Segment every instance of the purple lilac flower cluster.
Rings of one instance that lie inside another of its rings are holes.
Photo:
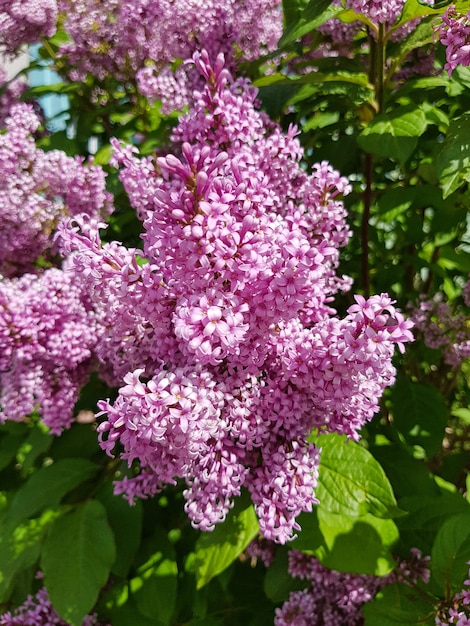
[[[10,110],[15,103],[17,103],[23,92],[26,90],[27,86],[23,80],[19,79],[8,81],[7,72],[0,65],[0,128],[4,127],[6,120],[9,116]]]
[[[368,18],[373,24],[387,24],[391,25],[396,22],[403,9],[405,2],[404,0],[388,0],[384,1],[378,0],[347,0],[347,6],[352,9],[357,13],[361,14]]]
[[[87,296],[82,294],[66,260],[62,270],[54,266],[54,232],[66,217],[78,213],[96,217],[108,214],[112,210],[111,196],[105,189],[105,174],[101,168],[83,163],[81,158],[72,158],[57,150],[45,152],[37,147],[33,135],[40,123],[30,104],[14,104],[6,120],[6,132],[0,135],[0,216],[2,224],[0,231],[0,413],[0,421],[10,420],[21,421],[36,412],[55,435],[72,424],[73,409],[81,387],[86,381],[93,362],[98,329],[96,315]],[[45,264],[52,267],[43,270]],[[41,263],[35,264],[41,256]]]
[[[58,14],[57,0],[0,0],[0,47],[8,54],[14,55],[22,45],[39,41],[42,36],[50,37],[55,33]]]
[[[46,588],[41,588],[34,597],[30,595],[22,605],[12,612],[10,611],[0,615],[0,626],[67,626],[67,624],[57,613],[51,603]],[[100,626],[101,624],[95,614],[85,616],[82,626]]]
[[[468,326],[468,315],[464,312],[457,309],[444,300],[443,294],[437,294],[431,299],[422,298],[413,312],[412,317],[417,330],[421,333],[427,347],[441,351],[446,364],[453,367],[459,367],[465,359],[470,358],[470,330]],[[463,291],[464,300],[468,306],[468,296],[470,280],[469,280]]]
[[[124,84],[136,81],[141,93],[153,99],[162,99],[166,111],[179,110],[192,99],[192,92],[199,80],[197,75],[185,64],[173,68],[174,61],[189,59],[196,49],[206,48],[214,58],[221,51],[233,62],[236,55],[246,59],[252,59],[275,48],[282,31],[282,17],[279,0],[230,0],[218,1],[208,0],[202,4],[197,0],[106,0],[98,3],[94,0],[59,0],[58,4],[64,19],[64,27],[71,40],[60,48],[59,54],[69,63],[71,80],[82,81],[88,73],[103,79],[108,76],[114,76]]]
[[[448,72],[450,76],[454,69],[459,65],[466,66],[470,65],[470,12],[464,14],[457,11],[454,6],[450,6],[442,16],[443,21],[438,30],[439,37],[441,42],[446,48],[446,63],[444,67]]]
[[[435,620],[436,626],[446,626],[450,625],[461,626],[470,626],[470,570],[468,571],[468,577],[464,582],[463,589],[454,596],[446,606],[441,608],[438,613]]]
[[[64,216],[85,212],[96,217],[110,213],[112,209],[111,196],[105,189],[105,174],[101,167],[85,164],[81,157],[68,157],[64,152],[57,150],[45,152],[36,146],[34,135],[41,123],[30,104],[18,103],[12,106],[5,121],[6,132],[0,135],[0,217],[2,224],[0,232],[0,275],[7,277],[18,276],[25,272],[33,270],[37,258],[50,252],[52,241],[51,236]]]
[[[186,510],[194,526],[208,530],[225,518],[242,487],[248,489],[257,512],[263,536],[283,544],[297,531],[296,515],[313,507],[320,451],[305,440],[313,428],[344,433],[357,440],[359,428],[377,412],[379,395],[395,379],[391,360],[395,346],[412,339],[408,323],[385,294],[366,300],[358,296],[342,321],[331,306],[335,292],[350,288],[350,280],[336,276],[340,249],[350,237],[341,196],[349,191],[348,182],[323,161],[308,174],[301,166],[302,150],[293,127],[286,134],[256,109],[256,90],[246,81],[232,81],[220,55],[212,67],[207,53],[196,54],[193,59],[207,86],[195,95],[196,105],[180,121],[172,136],[180,152],[141,162],[134,149],[116,144],[115,162],[122,166],[121,178],[144,222],[144,263],[137,252],[115,243],[101,245],[97,223],[80,217],[61,227],[61,245],[95,308],[104,332],[98,332],[96,353],[113,379],[125,381],[115,402],[101,402],[100,443],[110,455],[119,442],[124,460],[140,471],[116,486],[130,501],[153,494],[178,478],[186,480]]]
[[[40,275],[25,274],[21,278],[0,281],[0,422],[7,420],[20,421],[36,411],[54,435],[71,426],[74,403],[78,400],[79,388],[86,382],[91,364],[96,332],[93,311],[73,280],[73,274],[53,267]]]
[[[411,560],[399,562],[397,570],[384,577],[336,572],[325,567],[314,557],[294,550],[289,551],[289,561],[288,570],[290,575],[311,582],[309,587],[301,591],[292,592],[282,607],[276,609],[274,622],[275,626],[360,626],[365,622],[360,610],[364,603],[372,600],[378,591],[387,585],[396,582],[414,583],[420,580],[428,583],[430,572],[428,568],[429,557],[423,557],[418,550],[413,549]]]

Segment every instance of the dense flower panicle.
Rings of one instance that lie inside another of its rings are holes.
[[[347,6],[357,12],[365,16],[375,24],[387,24],[392,25],[396,22],[402,11],[406,0],[388,0],[384,1],[378,0],[347,0]]]
[[[171,325],[171,318],[174,308],[174,298],[156,267],[147,263],[140,267],[138,250],[129,249],[115,242],[101,245],[98,228],[106,226],[83,216],[78,216],[72,219],[65,220],[58,230],[59,249],[64,256],[69,255],[69,262],[75,277],[75,281],[88,295],[97,319],[97,335],[94,352],[100,363],[100,375],[111,385],[121,384],[125,374],[140,367],[144,369],[149,376],[166,362],[182,365],[183,361]]]
[[[439,37],[441,42],[446,48],[446,63],[444,67],[448,72],[450,76],[458,65],[466,66],[470,65],[470,12],[464,14],[456,11],[455,6],[450,6],[442,16],[443,21],[438,30]]]
[[[115,490],[130,499],[149,496],[179,478],[185,481],[185,509],[194,526],[208,531],[224,519],[243,486],[251,495],[263,535],[280,543],[290,540],[299,528],[295,520],[301,511],[310,511],[315,500],[320,450],[305,441],[313,427],[357,438],[359,429],[378,410],[378,397],[395,376],[391,361],[394,347],[412,339],[409,326],[385,294],[365,300],[358,297],[344,320],[339,320],[331,304],[335,293],[350,286],[347,279],[337,277],[338,249],[346,244],[350,235],[342,199],[351,186],[324,161],[307,173],[301,166],[302,151],[293,126],[286,133],[256,110],[256,90],[246,81],[232,81],[220,54],[212,66],[206,51],[194,55],[193,62],[206,82],[190,112],[181,118],[172,135],[178,153],[141,160],[136,148],[114,142],[113,163],[121,167],[120,176],[144,225],[144,263],[137,252],[115,242],[101,245],[98,222],[83,215],[62,222],[58,243],[83,291],[87,293],[97,319],[97,338],[94,351],[108,380],[122,385],[116,402],[101,402],[100,443],[110,455],[118,443],[131,470]]]
[[[86,381],[90,370],[96,337],[95,315],[88,300],[74,281],[71,273],[57,269],[50,269],[37,276],[27,274],[19,278],[9,280],[5,279],[0,282],[0,421],[11,420],[20,421],[26,418],[36,410],[53,434],[60,434],[64,428],[69,428],[73,420],[73,407],[78,398],[80,388]]]
[[[374,576],[342,573],[326,568],[314,557],[292,550],[289,553],[289,572],[291,576],[311,581],[311,586],[304,590],[291,593],[288,599],[281,608],[276,609],[274,622],[275,626],[336,626],[340,625],[359,626],[363,623],[361,608],[364,603],[371,600],[375,595],[385,584],[385,579]]]
[[[57,0],[0,0],[0,47],[8,54],[14,55],[22,45],[36,42],[40,40],[42,36],[51,37],[55,32],[58,13]]]
[[[274,622],[275,626],[361,626],[364,622],[361,610],[364,603],[371,601],[379,590],[388,585],[398,582],[411,584],[421,580],[427,583],[430,577],[429,557],[423,557],[418,549],[413,549],[410,559],[400,560],[396,570],[387,576],[382,577],[338,572],[327,568],[320,563],[317,558],[295,550],[290,550],[288,554],[288,571],[290,575],[310,582],[310,586],[304,590],[291,593],[288,600],[281,607],[277,609]]]
[[[18,608],[0,615],[0,626],[67,626],[67,623],[58,614],[51,603],[46,589],[43,587],[37,592],[35,596],[28,596],[27,600]],[[106,626],[98,621],[96,614],[86,615],[81,626]]]
[[[274,50],[282,31],[282,15],[279,1],[251,0],[241,2],[237,0],[207,1],[203,5],[197,0],[107,0],[97,3],[93,0],[59,0],[58,4],[64,19],[64,27],[71,39],[61,47],[58,54],[67,60],[70,67],[69,74],[73,80],[83,80],[88,73],[103,79],[110,74],[125,84],[136,81],[140,92],[152,99],[162,99],[164,111],[179,110],[192,99],[193,90],[202,85],[201,77],[184,63],[175,68],[171,65],[177,60],[189,59],[196,49],[207,48],[213,57],[222,51],[233,65],[237,58],[252,59],[265,52]]]
[[[468,315],[456,307],[453,307],[443,299],[443,294],[437,294],[431,299],[422,298],[411,314],[416,329],[420,332],[427,347],[441,351],[446,364],[453,367],[459,367],[464,360],[470,358],[470,329],[468,325]],[[469,280],[463,292],[464,301],[468,299],[467,295]]]
[[[81,157],[73,158],[58,150],[45,152],[36,146],[33,134],[38,128],[40,122],[29,104],[16,104],[11,109],[5,123],[7,132],[0,135],[0,216],[2,223],[0,234],[0,274],[10,277],[34,270],[34,264],[39,257],[50,252],[52,245],[52,235],[64,216],[85,213],[94,217],[108,214],[112,211],[111,196],[105,189],[105,174],[101,167],[84,163]]]
[[[17,103],[22,94],[27,88],[27,84],[22,79],[18,78],[8,81],[7,73],[0,65],[0,128],[4,127],[6,120],[9,116],[11,107]]]

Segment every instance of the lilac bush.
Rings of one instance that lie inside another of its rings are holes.
[[[154,0],[0,2],[0,51],[11,60],[29,43],[39,42],[37,67],[48,63],[56,73],[57,84],[34,87],[0,78],[0,623],[138,626],[228,626],[303,625],[468,624],[469,420],[468,254],[469,111],[465,7],[404,0],[327,2],[227,0],[207,3]],[[48,93],[69,94],[66,130],[56,131],[34,99]],[[40,591],[33,573],[45,571]]]

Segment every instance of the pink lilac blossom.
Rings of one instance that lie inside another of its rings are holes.
[[[470,626],[470,570],[469,570],[467,579],[464,581],[462,590],[455,594],[451,600],[441,607],[435,619],[436,626],[446,626],[450,625],[461,626]]]
[[[46,589],[43,587],[37,592],[35,596],[29,596],[24,603],[13,611],[8,611],[0,616],[0,626],[67,626],[67,622],[60,617],[54,608],[51,603]],[[86,615],[81,626],[100,626],[101,622],[99,622],[96,614]]]
[[[430,574],[428,557],[423,557],[418,549],[413,549],[411,559],[400,561],[396,570],[387,576],[383,577],[339,572],[325,567],[314,557],[291,549],[288,554],[288,571],[290,575],[310,582],[310,586],[304,590],[291,593],[287,601],[280,608],[276,609],[274,622],[275,626],[362,626],[364,619],[361,613],[361,609],[364,603],[372,600],[378,591],[387,585],[397,582],[413,584],[420,580],[428,582]]]
[[[222,51],[233,66],[237,59],[254,59],[264,52],[273,51],[282,32],[282,14],[279,1],[241,0],[207,1],[202,4],[197,0],[106,0],[97,4],[94,0],[59,0],[58,4],[64,19],[64,27],[71,40],[62,46],[58,54],[69,63],[69,74],[72,80],[83,80],[88,73],[103,80],[112,75],[125,84],[136,82],[141,93],[152,99],[162,99],[165,112],[179,110],[192,99],[192,91],[202,84],[200,77],[187,65],[178,63],[191,57],[196,49],[206,48],[214,57]]]
[[[459,13],[452,4],[442,16],[442,23],[438,29],[438,33],[441,43],[446,47],[446,63],[444,67],[448,72],[450,76],[458,65],[466,66],[470,65],[470,11],[467,14]]]
[[[42,36],[49,37],[55,33],[58,13],[57,0],[0,0],[0,48],[3,52],[13,56],[18,52],[19,48],[25,44],[38,42]]]
[[[325,568],[316,558],[296,551],[289,551],[289,572],[291,576],[311,581],[311,586],[304,590],[291,593],[288,599],[281,608],[276,609],[274,622],[275,626],[359,626],[363,624],[363,618],[361,614],[361,608],[364,603],[371,600],[384,585],[384,579],[373,576],[343,573]]]
[[[323,161],[307,173],[301,165],[302,151],[294,126],[285,133],[256,108],[256,90],[246,81],[232,81],[220,55],[212,66],[207,53],[200,53],[193,60],[207,84],[195,97],[195,107],[181,118],[173,134],[176,154],[141,160],[135,148],[115,145],[114,163],[121,165],[121,179],[144,223],[144,256],[115,242],[101,244],[98,224],[90,218],[77,216],[60,225],[60,247],[69,260],[77,281],[93,304],[98,326],[95,353],[110,379],[122,385],[117,400],[100,402],[99,444],[112,456],[118,443],[131,471],[116,489],[130,500],[150,496],[177,479],[185,481],[185,509],[194,526],[208,531],[224,519],[243,486],[251,495],[264,537],[283,543],[296,535],[298,513],[313,509],[320,451],[306,440],[313,428],[346,433],[353,438],[378,409],[378,398],[395,377],[391,361],[395,346],[411,340],[410,326],[385,294],[365,300],[358,296],[343,321],[337,318],[332,303],[335,293],[350,286],[348,279],[338,277],[339,249],[347,243],[350,234],[341,197],[350,191],[349,183]]]
[[[422,298],[414,310],[412,316],[416,329],[420,332],[427,347],[441,351],[446,364],[453,367],[459,367],[465,359],[470,358],[470,330],[468,326],[468,315],[463,311],[445,301],[443,294],[437,294],[431,299]],[[468,299],[468,282],[464,290],[464,299]]]
[[[361,14],[368,18],[374,24],[387,24],[392,25],[396,22],[402,11],[404,6],[405,0],[388,0],[384,1],[378,0],[347,0],[347,6],[352,9],[357,13]]]
[[[41,256],[51,253],[52,235],[65,216],[84,212],[96,218],[112,211],[111,196],[105,189],[105,174],[101,167],[85,163],[81,157],[73,158],[58,150],[45,152],[36,146],[34,134],[38,129],[40,122],[31,105],[23,103],[12,105],[5,123],[6,132],[0,136],[0,217],[2,224],[0,232],[0,274],[7,277],[17,276],[34,270],[35,261]]]
[[[4,127],[6,120],[9,116],[9,113],[12,106],[17,103],[22,94],[27,88],[27,84],[22,79],[18,78],[8,81],[7,74],[5,70],[0,66],[0,128]]]
[[[7,420],[22,421],[36,411],[52,434],[60,434],[64,428],[69,428],[73,420],[73,407],[78,398],[80,390],[87,380],[93,361],[93,349],[96,339],[96,325],[90,303],[82,294],[65,264],[65,271],[54,268],[47,270],[41,275],[26,274],[19,278],[3,279],[0,284],[0,422]]]

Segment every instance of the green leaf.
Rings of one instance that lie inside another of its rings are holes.
[[[461,407],[452,410],[451,414],[464,422],[469,425],[470,425],[470,408],[467,408]]]
[[[417,494],[431,496],[439,496],[439,490],[432,475],[424,461],[416,459],[412,456],[409,450],[400,445],[385,445],[381,446],[376,446],[371,450],[375,458],[379,461],[392,485],[394,492],[398,498]]]
[[[359,518],[334,514],[319,507],[318,516],[320,530],[324,538],[324,547],[316,551],[316,555],[325,566],[331,569],[380,576],[386,575],[394,569],[396,563],[389,549],[398,541],[399,534],[395,523],[389,519],[381,519],[370,515],[366,515]]]
[[[299,579],[293,578],[288,572],[288,550],[281,548],[276,553],[274,560],[267,570],[264,581],[264,591],[266,596],[274,603],[279,603],[287,600],[291,592],[305,588],[305,582]],[[292,543],[293,548],[295,547]]]
[[[443,2],[437,2],[434,6],[424,1],[418,0],[406,0],[402,14],[399,21],[392,30],[392,33],[394,31],[405,23],[418,17],[422,17],[432,15],[436,16],[443,13],[451,2],[447,0]],[[467,12],[468,10],[468,0],[463,1],[451,3],[458,6],[467,5]]]
[[[452,595],[462,589],[464,581],[467,577],[469,569],[468,563],[470,559],[470,512],[453,516],[442,525],[435,539],[431,555],[431,573],[433,578],[440,586],[444,597]]]
[[[36,514],[46,508],[57,506],[62,498],[73,489],[96,474],[98,466],[85,459],[71,458],[57,461],[51,465],[40,469],[33,474],[29,479],[16,493],[6,516],[6,521],[11,524]]]
[[[27,432],[23,424],[18,424],[14,422],[8,422],[2,427],[2,431],[0,439],[0,471],[6,467],[15,459],[19,448],[25,439]]]
[[[421,109],[414,106],[405,106],[387,114],[379,114],[362,132],[358,138],[358,144],[362,150],[379,156],[396,160],[403,164],[411,156],[418,143],[418,139],[425,131],[427,127],[427,121],[424,113]]]
[[[130,582],[130,589],[140,613],[146,617],[155,620],[166,626],[170,623],[176,607],[178,571],[175,552],[173,547],[168,540],[164,530],[160,528],[155,535],[158,549],[145,563],[138,568],[137,575]]]
[[[289,25],[279,41],[279,47],[282,48],[305,35],[309,33],[322,24],[344,12],[343,8],[339,6],[330,6],[332,0],[310,0],[310,1],[298,18]]]
[[[435,613],[433,601],[419,591],[421,590],[402,584],[387,585],[382,591],[380,591],[373,601],[366,603],[363,607],[362,612],[365,618],[365,626],[422,626],[435,623]]]
[[[333,513],[349,516],[361,516],[369,513],[380,518],[390,518],[402,514],[399,510],[390,484],[382,468],[367,449],[352,441],[347,441],[344,437],[334,434],[320,435],[316,443],[321,447],[319,481],[316,493],[322,507]]]
[[[333,570],[380,576],[389,574],[397,564],[390,551],[391,547],[397,542],[399,535],[396,525],[392,520],[378,518],[371,515],[356,517],[335,514],[328,511],[319,505],[316,509],[317,516],[310,515],[308,522],[303,516],[301,521],[302,529],[297,538],[289,545],[293,548],[316,556],[323,565]]]
[[[359,87],[370,88],[370,84],[367,75],[361,72],[349,72],[341,70],[333,73],[310,72],[296,77],[289,77],[281,73],[276,73],[268,75],[258,79],[254,82],[255,86],[260,87],[275,85],[305,85],[331,83],[346,83],[361,86]]]
[[[460,494],[441,491],[438,495],[428,496],[422,496],[416,493],[400,500],[400,506],[408,511],[408,515],[396,520],[399,528],[402,542],[408,545],[417,547],[425,554],[431,554],[436,535],[449,517],[463,513],[467,515],[470,510],[469,503],[464,500]]]
[[[198,589],[202,588],[213,578],[225,570],[245,549],[248,545],[257,535],[259,531],[258,523],[253,506],[243,505],[239,500],[228,516],[225,522],[216,526],[213,532],[202,534],[197,542],[193,562]]]
[[[435,34],[433,21],[430,19],[424,19],[413,29],[410,35],[405,38],[403,42],[400,43],[399,50],[400,55],[403,57],[416,48],[420,48],[426,44],[433,42]]]
[[[387,189],[383,195],[382,194],[378,201],[378,207],[381,218],[387,221],[393,221],[400,215],[407,212],[414,204],[416,197],[417,191],[416,187],[396,187],[398,188]]]
[[[101,503],[95,500],[89,500],[72,511],[61,516],[52,524],[42,551],[41,565],[45,578],[45,585],[52,603],[59,614],[74,626],[81,626],[84,616],[93,609],[101,589],[106,584],[115,556],[115,546],[113,534],[106,519],[106,511]]]
[[[142,532],[142,505],[141,501],[137,501],[135,505],[131,506],[128,503],[122,496],[115,496],[111,484],[107,484],[97,495],[97,499],[103,504],[107,512],[107,518],[113,532],[116,544],[116,559],[112,567],[112,574],[126,578],[140,544]]]
[[[459,118],[451,121],[444,143],[439,148],[435,162],[439,178],[442,185],[443,195],[445,199],[447,197],[456,190],[465,182],[470,180],[470,114],[464,114]]]
[[[43,537],[48,526],[54,520],[54,514],[48,510],[39,518],[22,523],[13,528],[0,525],[0,602],[4,602],[8,600],[12,583],[16,575],[20,572],[36,563],[39,558]]]
[[[429,384],[415,382],[404,376],[400,376],[391,391],[391,409],[394,425],[410,445],[420,445],[430,457],[437,453],[441,448],[448,417],[448,409],[446,401],[437,388]]]

